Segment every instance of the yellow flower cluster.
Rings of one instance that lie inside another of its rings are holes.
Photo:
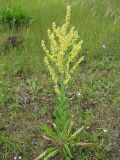
[[[48,35],[50,43],[50,46],[49,51],[47,48],[44,41],[42,41],[42,45],[44,52],[45,50],[46,55],[44,59],[45,63],[47,66],[49,70],[51,76],[54,83],[54,87],[57,94],[60,94],[62,85],[66,86],[70,80],[73,73],[75,69],[83,59],[85,57],[82,57],[77,60],[80,49],[83,41],[80,41],[79,43],[78,38],[79,40],[78,32],[76,31],[74,25],[70,30],[70,25],[71,9],[69,5],[67,8],[67,12],[65,22],[62,26],[58,27],[56,25],[54,21],[52,25],[52,30],[48,29]]]

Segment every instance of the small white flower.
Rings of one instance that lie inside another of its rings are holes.
[[[82,94],[79,92],[76,94],[79,96]]]
[[[106,46],[104,43],[102,46],[105,50]]]
[[[17,160],[17,157],[14,157],[14,160]]]
[[[20,160],[23,158],[21,156],[18,157],[19,159]]]
[[[106,129],[103,130],[106,134],[107,130]]]
[[[81,93],[81,92],[80,91],[76,93],[78,99],[79,97],[80,99]]]
[[[54,127],[55,128],[56,128],[56,124],[54,123],[52,123]]]

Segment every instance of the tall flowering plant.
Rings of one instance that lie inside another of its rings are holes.
[[[48,69],[54,84],[54,89],[57,96],[56,103],[57,101],[57,106],[54,113],[55,118],[55,122],[53,124],[53,129],[45,125],[41,127],[45,134],[44,138],[52,143],[52,147],[49,148],[38,157],[37,156],[36,160],[42,159],[46,160],[50,158],[55,156],[56,154],[61,153],[63,157],[63,159],[69,160],[73,158],[73,152],[72,154],[73,147],[78,146],[89,146],[93,145],[93,143],[89,143],[79,142],[78,140],[79,134],[84,128],[84,126],[77,130],[73,133],[72,131],[74,123],[73,118],[68,100],[66,94],[66,89],[70,80],[72,79],[72,74],[73,76],[74,71],[80,63],[84,58],[83,56],[79,58],[79,54],[83,41],[79,41],[79,36],[77,31],[76,31],[74,26],[70,28],[70,24],[71,10],[70,6],[67,7],[67,12],[65,21],[63,25],[58,27],[56,25],[54,21],[52,25],[52,30],[48,29],[48,36],[50,43],[49,50],[46,46],[45,42],[43,40],[42,42],[42,46],[44,51],[46,55],[44,58],[44,61]]]

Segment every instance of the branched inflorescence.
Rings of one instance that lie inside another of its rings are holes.
[[[59,95],[61,91],[61,88],[59,87],[63,86],[66,87],[71,78],[71,76],[76,68],[83,59],[84,58],[82,55],[82,57],[78,59],[78,55],[83,41],[81,40],[80,42],[79,39],[78,32],[76,31],[74,26],[70,28],[71,9],[69,5],[67,8],[67,13],[65,21],[63,25],[59,27],[57,27],[55,22],[53,22],[52,26],[52,30],[48,29],[48,35],[50,42],[50,47],[48,50],[47,48],[44,41],[42,41],[42,45],[44,52],[45,50],[46,55],[44,59],[44,61],[48,68],[51,76],[54,83],[54,88],[56,93]]]

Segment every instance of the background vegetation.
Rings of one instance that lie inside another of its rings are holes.
[[[54,109],[55,104],[53,100],[53,87],[48,73],[43,61],[44,55],[41,46],[41,40],[43,39],[47,41],[46,31],[51,25],[54,20],[58,25],[64,22],[66,8],[68,1],[62,0],[14,0],[2,0],[0,3],[0,10],[8,6],[21,6],[24,10],[32,15],[33,19],[32,25],[28,28],[24,27],[17,31],[6,26],[0,23],[0,160],[7,160],[15,158],[26,160],[32,160],[40,154],[49,144],[43,140],[41,131],[40,130],[40,122],[46,122],[51,123],[54,117],[51,116]],[[120,156],[119,147],[120,137],[119,133],[120,125],[120,107],[120,44],[120,5],[119,0],[71,0],[72,16],[72,24],[74,24],[79,32],[80,38],[84,41],[81,54],[86,58],[76,71],[78,73],[68,90],[68,96],[73,110],[76,114],[76,128],[82,124],[88,126],[88,130],[92,133],[97,130],[101,136],[101,129],[106,130],[108,135],[104,138],[103,143],[96,151],[95,159],[104,159],[118,160]],[[76,154],[74,159],[93,159],[93,155],[90,155],[88,151],[85,151],[89,156],[81,155],[81,148]],[[16,41],[23,41],[14,47],[8,39],[12,36],[18,37]],[[101,150],[104,146],[104,151]]]

